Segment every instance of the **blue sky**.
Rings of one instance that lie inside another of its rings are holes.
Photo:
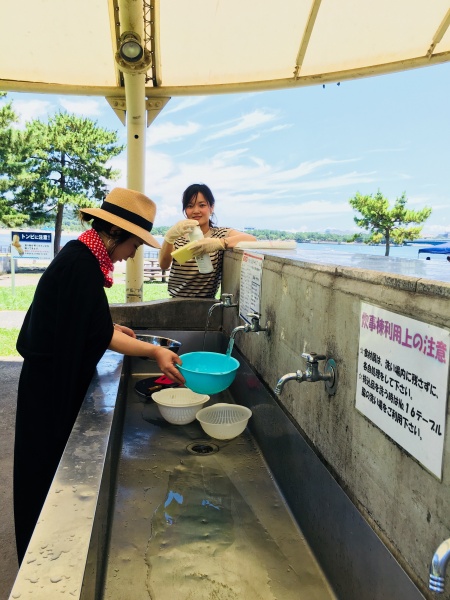
[[[430,206],[433,211],[423,230],[424,235],[450,234],[449,170],[450,146],[450,120],[448,107],[450,86],[450,63],[427,68],[330,85],[267,92],[211,96],[172,98],[147,131],[146,192],[159,206],[155,225],[169,225],[181,218],[181,196],[184,189],[193,182],[203,182],[210,186],[215,196],[218,224],[239,229],[249,227],[296,231],[357,231],[353,218],[355,213],[347,201],[356,193],[375,194],[378,189],[392,202],[405,191],[412,210]],[[101,98],[9,93],[8,97],[23,121],[33,118],[44,119],[58,109],[93,118],[101,126],[119,131],[122,141],[126,142],[126,130],[105,100]],[[123,175],[114,185],[126,186],[126,158],[123,154],[113,161]]]

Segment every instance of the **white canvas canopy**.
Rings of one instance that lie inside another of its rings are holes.
[[[313,85],[392,72],[444,62],[450,60],[450,6],[448,0],[329,0],[282,0],[277,3],[264,0],[89,0],[21,0],[2,3],[0,29],[0,86],[2,90],[119,97],[124,96],[124,79],[115,59],[121,33],[130,29],[140,34],[151,57],[151,64],[145,73],[146,95],[151,97],[216,93]]]
[[[283,0],[277,2],[263,0],[20,0],[2,2],[0,26],[0,90],[9,91],[104,96],[127,128],[127,186],[144,192],[145,163],[145,130],[172,97],[274,89],[330,83],[433,65],[450,60],[450,6],[448,0]],[[139,251],[132,264],[127,265],[127,301],[142,300],[143,254]],[[139,37],[139,60],[125,63],[118,52],[125,47],[127,32]]]

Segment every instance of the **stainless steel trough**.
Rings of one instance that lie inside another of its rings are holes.
[[[13,589],[10,598],[47,598],[187,600],[212,598],[262,600],[318,599],[366,600],[375,599],[417,600],[423,597],[347,497],[243,356],[234,354],[242,364],[231,388],[212,397],[211,402],[234,402],[248,406],[254,412],[247,431],[229,442],[207,438],[197,422],[182,426],[168,424],[160,416],[156,405],[135,393],[134,383],[159,371],[151,360],[127,359],[107,351],[89,389]],[[181,340],[185,352],[202,349],[203,331],[145,331]],[[225,352],[228,340],[219,331],[208,333],[207,350]]]

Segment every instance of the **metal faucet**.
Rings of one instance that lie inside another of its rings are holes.
[[[306,361],[306,371],[299,370],[295,373],[289,373],[281,377],[278,381],[274,390],[275,395],[280,395],[286,382],[292,380],[300,382],[311,382],[324,381],[326,390],[329,395],[335,395],[337,384],[337,368],[334,359],[328,359],[325,365],[324,373],[320,373],[319,368],[319,361],[325,360],[326,356],[312,352],[310,353],[303,353],[302,356]]]
[[[450,538],[440,544],[433,556],[430,567],[429,582],[429,590],[439,593],[444,593],[446,566],[450,558]]]
[[[246,323],[245,325],[238,326],[233,329],[230,335],[230,340],[234,340],[235,337],[238,332],[242,331],[246,333],[249,332],[256,332],[256,333],[264,331],[268,334],[270,333],[270,322],[266,323],[266,327],[261,327],[260,322],[260,315],[257,313],[250,313],[246,316],[251,319],[250,323]]]
[[[208,322],[210,318],[214,309],[218,307],[228,308],[231,307],[237,307],[238,305],[237,303],[233,304],[232,301],[233,294],[227,293],[223,293],[221,296],[221,300],[218,302],[213,304],[210,308],[207,316],[208,320]]]
[[[239,305],[236,303],[232,303],[233,294],[227,293],[222,293],[220,301],[215,303],[209,308],[207,316],[207,327],[211,316],[215,308],[220,307],[227,308],[236,307]]]
[[[206,325],[204,334],[203,339],[203,344],[202,348],[204,351],[205,345],[206,333],[207,333],[211,316],[215,308],[219,307],[228,308],[236,307],[239,305],[236,303],[232,303],[233,294],[227,293],[223,293],[219,302],[215,303],[210,307],[208,311]]]

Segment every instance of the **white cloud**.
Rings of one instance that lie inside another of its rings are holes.
[[[14,100],[13,107],[19,118],[19,122],[18,124],[19,128],[24,128],[26,122],[36,119],[46,118],[53,105],[48,101],[35,99],[29,100],[18,100]]]
[[[206,137],[206,141],[209,141],[255,129],[266,123],[273,121],[276,117],[275,113],[259,110],[254,111],[234,120],[226,122],[220,125],[223,129],[214,134],[212,134]]]
[[[95,99],[90,98],[82,99],[75,99],[68,97],[60,97],[59,100],[60,104],[67,112],[86,117],[99,117],[102,113],[102,108],[99,102]]]
[[[258,156],[245,160],[247,150],[242,148],[235,151],[220,152],[196,161],[190,160],[181,161],[163,153],[147,151],[146,193],[155,200],[158,206],[157,225],[168,225],[182,218],[181,197],[185,188],[196,181],[206,183],[212,190],[217,202],[216,211],[219,223],[239,229],[249,226],[272,229],[319,230],[330,228],[330,217],[335,227],[344,226],[348,228],[353,222],[351,216],[352,210],[348,202],[354,186],[374,180],[375,174],[355,171],[342,172],[342,168],[350,161],[325,159],[305,162],[290,170],[271,165]],[[344,191],[347,186],[351,188],[351,192]]]
[[[207,96],[198,96],[192,97],[184,98],[172,107],[172,106],[169,102],[169,108],[164,110],[163,116],[165,116],[185,110],[190,109],[193,107],[203,103],[207,100]]]
[[[426,160],[434,151],[445,158],[448,153],[444,134],[448,128],[439,121],[431,153],[427,146],[432,127],[421,128],[427,133],[422,140],[420,127],[410,129],[393,119],[386,119],[393,104],[383,107],[376,104],[364,112],[372,117],[359,118],[360,101],[357,94],[348,94],[343,104],[325,103],[314,89],[298,91],[173,98],[146,133],[145,192],[156,201],[158,208],[156,225],[169,225],[182,218],[181,197],[185,188],[195,182],[203,182],[210,186],[217,200],[216,211],[219,223],[240,229],[248,226],[299,231],[316,231],[328,229],[355,230],[354,213],[347,200],[357,192],[373,195],[379,188],[392,202],[406,189],[409,206],[415,210],[431,205],[434,211],[422,230],[439,233],[450,226],[445,173],[439,178],[438,169]],[[126,130],[101,97],[82,109],[82,98],[67,99],[65,107],[72,112],[96,111],[96,101],[105,119],[109,118],[124,138]],[[122,177],[111,185],[127,186],[127,161],[124,153],[112,161],[113,166],[122,170]],[[54,102],[40,105],[41,115],[54,110]],[[29,112],[39,111],[39,104],[30,105]],[[374,79],[374,87],[378,89],[380,79]],[[426,118],[433,116],[427,111]]]
[[[155,146],[159,144],[180,141],[184,138],[194,135],[201,129],[199,123],[189,122],[183,125],[179,125],[169,122],[152,126],[147,133],[147,146]]]

